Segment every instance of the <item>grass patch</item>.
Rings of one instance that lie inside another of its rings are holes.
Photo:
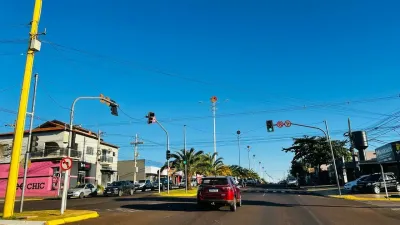
[[[196,197],[197,195],[197,188],[193,188],[192,190],[188,190],[186,194],[185,189],[171,190],[170,190],[169,194],[165,191],[160,193],[154,194],[157,196],[174,197]]]
[[[28,211],[20,213],[15,213],[13,217],[11,218],[5,218],[8,219],[18,220],[39,221],[46,221],[63,219],[71,217],[83,216],[88,214],[95,213],[94,211],[84,210],[66,210],[63,215],[61,215],[59,210],[43,210],[39,211]],[[4,216],[2,215],[4,214],[0,213],[0,217]]]

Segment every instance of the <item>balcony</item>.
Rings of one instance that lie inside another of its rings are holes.
[[[63,158],[67,156],[68,156],[68,149],[66,148],[58,148],[56,149],[43,149],[31,152],[31,157],[32,159],[47,158]],[[82,152],[74,149],[71,149],[70,153],[70,157],[73,158],[81,158],[82,154]]]
[[[108,165],[113,163],[113,157],[109,156],[102,155],[100,158],[100,164],[108,164]]]

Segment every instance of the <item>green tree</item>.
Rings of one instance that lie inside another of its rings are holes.
[[[198,172],[202,174],[207,176],[214,175],[220,175],[222,171],[224,165],[223,162],[223,158],[221,157],[216,158],[217,153],[212,153],[214,154],[208,153],[207,154],[203,154],[201,157],[201,161],[198,165]],[[216,159],[214,161],[214,156]]]
[[[232,172],[232,176],[244,178],[251,178],[258,179],[260,178],[258,174],[252,170],[247,169],[237,165],[231,165],[230,168]]]
[[[309,136],[305,136],[301,138],[293,138],[293,143],[291,147],[287,148],[283,148],[282,151],[286,152],[290,152],[295,154],[293,158],[292,162],[301,162],[305,165],[310,165],[311,167],[315,167],[319,168],[323,164],[327,164],[332,162],[332,158],[329,144],[325,137],[318,137],[314,136],[310,137]],[[347,141],[332,140],[332,145],[335,159],[340,159],[343,155],[347,161],[351,157],[350,153],[345,146]]]
[[[185,171],[185,163],[184,163],[186,160],[187,170],[187,174],[185,174],[186,180],[186,184],[188,188],[188,189],[192,189],[191,183],[191,179],[194,174],[199,168],[199,164],[203,162],[203,158],[204,152],[202,151],[197,151],[193,148],[189,149],[191,150],[186,151],[186,155],[184,150],[176,151],[175,153],[171,154],[171,158],[173,159],[170,163],[171,167],[175,168],[178,171]],[[167,168],[167,165],[165,165],[161,168],[161,172],[162,171]]]

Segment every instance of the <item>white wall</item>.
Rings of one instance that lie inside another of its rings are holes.
[[[65,131],[53,131],[49,132],[44,132],[35,134],[33,134],[39,138],[38,143],[38,148],[43,150],[45,146],[45,142],[55,142],[61,147],[66,147],[66,145],[64,142],[64,135]],[[0,163],[9,163],[11,158],[11,151],[5,151],[4,154],[0,153]],[[13,135],[5,137],[0,137],[0,145],[7,144],[8,144],[11,149],[12,147]],[[27,149],[28,138],[28,134],[24,134],[23,142],[21,152],[21,159],[23,159]]]

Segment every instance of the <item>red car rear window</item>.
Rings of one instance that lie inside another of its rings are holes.
[[[205,185],[226,185],[228,184],[228,180],[225,178],[205,178],[204,180],[203,178],[202,184]]]

